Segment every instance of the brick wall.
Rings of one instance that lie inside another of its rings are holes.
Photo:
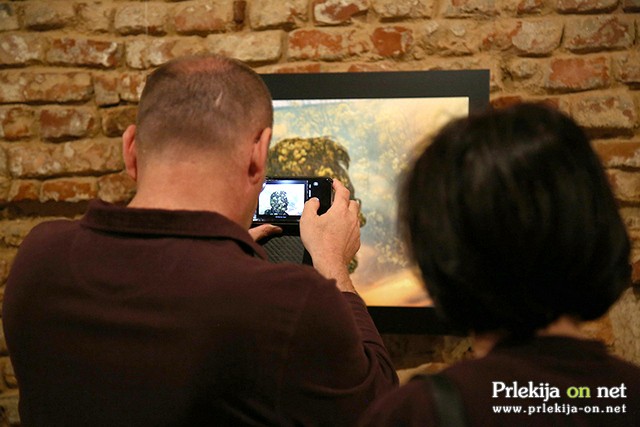
[[[209,51],[226,54],[248,62],[260,72],[329,72],[490,68],[492,103],[502,106],[523,99],[544,99],[555,103],[589,131],[608,171],[634,242],[635,282],[640,282],[640,0],[292,0],[140,1],[26,0],[0,2],[0,284],[4,285],[12,259],[23,237],[35,223],[57,216],[76,216],[83,212],[88,200],[97,196],[109,201],[125,201],[132,195],[132,183],[122,172],[119,135],[134,118],[145,75],[159,64],[179,55]],[[589,328],[592,333],[605,338],[618,354],[640,363],[640,298],[638,287],[628,291],[609,317]],[[0,339],[0,391],[10,390],[0,397],[0,407],[16,386],[4,343]],[[15,414],[9,406],[9,418],[15,421]]]

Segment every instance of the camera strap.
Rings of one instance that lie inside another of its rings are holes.
[[[426,386],[432,395],[440,427],[466,427],[467,425],[464,406],[460,395],[454,383],[446,377],[440,374],[433,374],[429,375],[418,375],[414,378],[419,378],[424,381]]]

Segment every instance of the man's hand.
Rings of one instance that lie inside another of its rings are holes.
[[[271,224],[262,224],[262,225],[249,229],[248,231],[251,236],[255,242],[257,242],[264,238],[282,233],[282,229],[281,228]]]
[[[334,179],[332,187],[335,191],[333,204],[327,212],[319,217],[317,213],[320,203],[316,197],[306,201],[300,222],[300,231],[302,242],[312,258],[314,267],[326,277],[336,280],[338,288],[342,291],[356,292],[349,276],[348,264],[358,251],[360,244],[359,204],[354,200],[349,200],[350,192],[340,181]]]

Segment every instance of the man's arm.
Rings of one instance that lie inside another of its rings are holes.
[[[333,283],[318,278],[307,283],[311,288],[291,339],[281,387],[282,391],[280,402],[281,414],[290,421],[299,425],[353,426],[364,411],[374,400],[395,388],[398,381],[391,359],[369,315],[363,302],[357,294],[349,292],[340,292]]]
[[[339,180],[333,180],[333,186],[335,193],[332,207],[323,215],[319,216],[317,212],[320,205],[319,199],[313,198],[306,202],[300,221],[300,233],[303,244],[311,256],[314,268],[327,278],[336,280],[336,285],[340,291],[357,293],[349,276],[348,265],[349,261],[354,257],[360,247],[360,225],[358,216],[359,210],[359,204],[354,200],[349,200],[350,192]]]
[[[373,400],[397,386],[398,380],[389,355],[363,301],[357,294],[349,275],[348,264],[360,247],[359,204],[349,198],[349,192],[340,181],[334,180],[333,187],[335,191],[333,206],[323,215],[317,216],[319,201],[313,198],[307,202],[300,223],[302,241],[312,258],[314,268],[331,282],[308,283],[312,289],[293,335],[285,378],[283,399],[288,407],[285,411],[294,417],[295,421],[303,425],[354,425],[359,416]]]

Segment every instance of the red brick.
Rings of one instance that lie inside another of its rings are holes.
[[[11,187],[8,196],[8,202],[39,201],[41,185],[41,181],[35,180],[13,180],[11,183]]]
[[[574,52],[590,52],[615,49],[624,49],[632,46],[635,36],[634,34],[635,30],[633,19],[629,17],[614,15],[605,15],[603,16],[577,18],[567,21],[564,37],[564,46],[568,49]]]
[[[10,178],[0,176],[0,204],[5,205],[9,203],[9,193],[12,182]],[[0,285],[0,299],[3,297],[2,293],[3,289]],[[1,262],[0,265],[1,268]]]
[[[407,54],[413,45],[413,33],[411,29],[399,26],[391,26],[389,27],[380,27],[375,29],[371,37],[375,52],[376,52],[383,57],[399,57]]]
[[[53,64],[68,65],[87,66],[107,68],[112,68],[117,66],[121,55],[122,48],[119,42],[93,39],[68,37],[52,39],[51,45],[47,53],[46,58],[48,62]]]
[[[640,260],[637,260],[632,263],[632,272],[631,277],[632,285],[636,287],[640,288]]]
[[[503,74],[501,61],[495,58],[488,56],[462,56],[464,57],[444,58],[438,58],[430,63],[421,64],[420,70],[458,70],[481,69],[487,69],[490,73],[490,79],[489,83],[490,91],[493,92],[502,89]]]
[[[106,175],[98,178],[98,198],[111,203],[121,203],[130,201],[133,197],[135,193],[136,187],[135,181],[129,177],[129,175],[124,172]]]
[[[278,65],[265,67],[260,69],[260,73],[277,73],[281,74],[302,73],[318,73],[323,71],[323,64],[315,62],[311,63],[294,63],[280,64]]]
[[[87,107],[74,107],[72,108],[49,108],[41,110],[39,118],[40,126],[40,132],[43,139],[56,141],[65,139],[85,137],[93,133],[96,127],[97,121],[95,110]]]
[[[125,59],[128,66],[135,69],[144,69],[158,66],[170,60],[180,56],[196,54],[203,51],[202,38],[198,37],[168,38],[145,38],[133,40],[126,43],[126,52]]]
[[[492,99],[491,99],[490,103],[492,107],[497,109],[510,107],[521,103],[526,100],[522,96],[510,95],[502,96]]]
[[[313,29],[309,30],[305,29],[295,30],[289,34],[288,49],[288,54],[291,59],[302,60],[337,60],[362,53],[371,50],[370,42],[361,38],[354,29],[330,28],[324,29]]]
[[[636,206],[623,206],[619,208],[620,214],[624,223],[629,231],[632,238],[635,249],[638,249],[638,245],[640,242],[640,208]]]
[[[26,34],[4,34],[0,36],[0,65],[25,65],[36,62],[41,62],[44,56],[45,47],[45,43],[43,39],[40,35]]]
[[[80,21],[78,27],[86,31],[93,32],[109,32],[114,19],[115,8],[111,5],[106,5],[101,1],[90,1],[77,4],[77,9],[78,17]]]
[[[0,108],[0,137],[1,137],[8,141],[17,140],[30,137],[34,134],[33,130],[34,114],[33,110],[21,107],[11,107],[7,108]]]
[[[539,20],[537,21],[519,21],[511,40],[512,44],[521,54],[531,56],[542,56],[549,55],[560,46],[563,30],[562,22],[546,20]]]
[[[640,141],[612,140],[599,140],[592,143],[602,162],[605,167],[625,167],[640,168]]]
[[[348,68],[347,67],[347,72],[374,72],[389,71],[393,71],[393,68],[385,64],[379,63],[353,63],[355,64],[350,64]]]
[[[18,219],[6,221],[0,221],[0,242],[2,242],[5,247],[18,247],[34,226],[46,219],[41,218],[34,219],[28,218],[30,219]]]
[[[470,55],[479,51],[480,47],[481,39],[477,34],[479,24],[470,20],[457,20],[455,21],[430,21],[422,27],[422,33],[420,37],[423,49],[430,54],[436,54],[442,56],[457,56]]]
[[[115,74],[95,73],[93,76],[93,85],[95,101],[98,106],[114,105],[120,103],[119,88],[119,76]]]
[[[232,0],[220,0],[215,2],[197,3],[190,2],[177,9],[174,18],[174,25],[177,32],[181,34],[206,34],[216,32],[223,32],[234,27],[234,9]]]
[[[444,16],[449,18],[456,17],[487,16],[493,16],[497,14],[496,1],[494,0],[443,0],[443,6]]]
[[[83,101],[89,99],[92,93],[91,78],[89,74],[81,72],[43,72],[43,73],[23,71],[24,72],[7,72],[0,74],[0,103],[45,102],[63,102]]]
[[[363,14],[368,10],[368,0],[313,0],[312,6],[314,19],[318,24],[335,25],[349,23],[354,15]]]
[[[259,30],[274,28],[294,29],[299,27],[301,22],[308,22],[308,11],[307,13],[308,0],[292,0],[288,1],[274,0],[253,0],[249,9],[249,21],[252,29]]]
[[[245,22],[246,18],[247,0],[235,0],[233,3],[233,20],[236,25],[239,30]]]
[[[25,179],[54,177],[75,174],[91,174],[112,172],[122,170],[121,149],[121,139],[114,139],[102,140],[98,139],[69,142],[60,144],[42,143],[12,145],[7,149],[9,171],[13,177]]]
[[[504,68],[512,83],[512,91],[518,92],[523,89],[539,93],[541,91],[543,70],[548,67],[548,61],[544,60],[529,58],[514,58],[505,64]]]
[[[11,389],[15,389],[18,387],[18,383],[15,374],[10,358],[6,357],[5,360],[4,367],[2,372],[4,381],[7,386]]]
[[[557,10],[562,13],[593,13],[610,11],[616,8],[618,4],[618,0],[558,0],[557,5]]]
[[[41,187],[40,202],[52,201],[59,202],[75,202],[91,200],[97,197],[97,184],[95,178],[60,178],[43,182]]]
[[[12,180],[9,178],[5,176],[0,176],[0,204],[4,204],[8,203],[9,199],[9,191],[11,186]]]
[[[252,63],[264,63],[275,62],[279,60],[283,53],[283,42],[285,34],[282,30],[269,30],[269,31],[235,34],[229,34],[211,35],[206,38],[208,51],[232,57],[245,62]]]
[[[615,56],[613,62],[614,73],[616,80],[633,87],[640,86],[640,53],[636,52],[630,52]]]
[[[0,282],[2,285],[6,284],[7,279],[16,254],[16,249],[2,249],[0,252]]]
[[[623,202],[627,202],[636,203],[640,202],[640,173],[613,169],[609,169],[607,172],[612,189],[617,199]]]
[[[371,8],[383,19],[416,18],[430,17],[433,15],[434,1],[432,0],[371,0]]]
[[[119,84],[119,93],[122,100],[130,102],[138,102],[145,84],[147,73],[137,72],[129,72],[121,74]]]
[[[623,0],[622,2],[623,10],[626,12],[640,12],[640,0]]]
[[[25,2],[23,13],[23,24],[27,29],[36,30],[47,30],[61,28],[69,24],[75,15],[74,7],[72,2],[60,1],[34,1],[32,2]]]
[[[518,32],[522,21],[504,20],[500,20],[489,24],[484,24],[479,27],[475,34],[472,33],[466,36],[467,39],[471,39],[470,43],[480,43],[481,50],[485,51],[492,50],[507,50],[513,48],[513,38]],[[477,21],[465,20],[466,21],[471,21],[471,25],[467,24],[468,28],[473,28],[472,25],[478,25]],[[456,33],[461,34],[460,29]]]
[[[10,176],[9,175],[8,164],[7,159],[7,155],[2,145],[0,145],[0,177]]]
[[[515,7],[515,12],[519,15],[532,14],[536,14],[540,13],[543,9],[545,5],[544,0],[521,0],[516,3],[509,2],[506,6],[509,7]]]
[[[556,58],[551,60],[543,81],[544,87],[551,90],[562,91],[577,91],[601,88],[608,86],[610,82],[610,66],[608,57],[578,57]]]
[[[587,130],[601,134],[611,135],[620,134],[626,134],[631,132],[637,124],[637,114],[633,100],[629,94],[625,93],[617,94],[589,94],[581,96],[571,103],[571,114],[578,124]]]
[[[115,12],[114,23],[115,30],[119,33],[124,35],[135,34],[141,34],[162,35],[166,33],[167,4],[155,2],[144,2],[142,3],[128,3],[118,7]]]
[[[562,97],[544,97],[538,98],[533,100],[533,101],[541,103],[553,108],[557,109],[566,114],[570,114],[570,104]]]
[[[0,6],[0,31],[5,31],[16,30],[20,28],[18,17],[18,13],[17,6],[13,4],[3,3]]]
[[[136,119],[137,109],[135,106],[125,106],[123,107],[119,107],[104,109],[100,110],[103,133],[107,136],[112,137],[118,137],[122,135],[124,131],[129,125],[134,124]]]
[[[100,174],[122,170],[123,166],[121,146],[121,138],[113,139],[96,139],[65,143],[60,145],[53,151],[52,156],[57,161],[65,166],[65,172],[69,174]]]
[[[55,146],[51,144],[25,144],[21,145],[12,145],[7,149],[8,163],[8,168],[12,176],[18,178],[30,178],[54,175],[60,173],[62,169],[62,165],[55,163],[51,156]]]

